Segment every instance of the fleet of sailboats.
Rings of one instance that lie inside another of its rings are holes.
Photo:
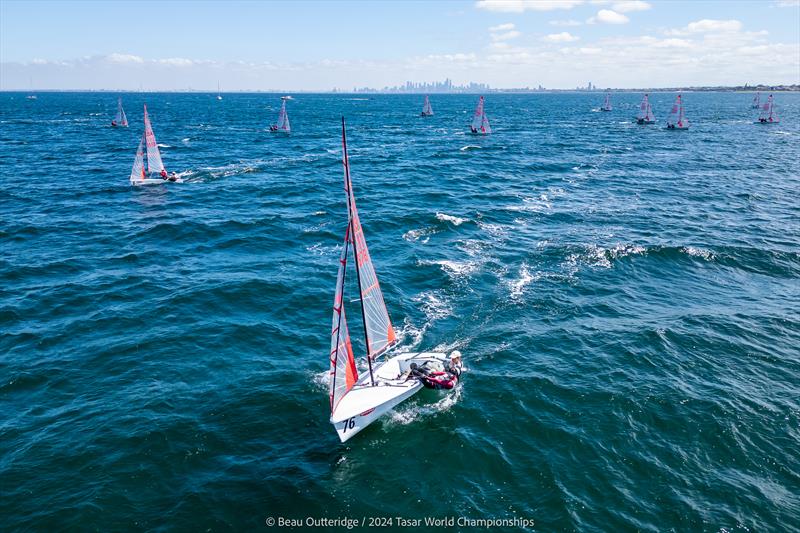
[[[648,94],[646,93],[643,98],[640,107],[639,113],[637,117],[637,124],[655,124],[655,117],[653,113]]]
[[[421,116],[426,117],[433,116],[433,112],[431,104],[428,95],[426,95],[424,101],[423,108],[421,114]]]
[[[112,127],[128,127],[128,123],[127,118],[122,105],[121,98],[122,97],[118,97],[117,111],[115,116],[111,123]]]
[[[132,185],[143,185],[163,183],[166,181],[180,181],[174,174],[168,174],[164,166],[147,110],[146,103],[144,106],[144,131],[139,143],[135,159],[130,176],[130,181]]]
[[[771,93],[768,98],[766,103],[762,106],[758,121],[758,123],[766,124],[770,124],[779,123],[779,119],[775,110],[773,98]]]
[[[289,133],[291,132],[291,128],[288,116],[286,109],[286,97],[282,97],[282,102],[278,117],[277,123],[270,126],[270,132],[278,132]]]
[[[342,144],[345,190],[347,199],[348,219],[340,258],[334,299],[331,335],[329,396],[331,411],[330,420],[343,443],[401,402],[419,391],[424,384],[412,374],[419,368],[441,369],[449,362],[445,353],[401,353],[379,362],[381,355],[388,357],[398,340],[393,328],[367,245],[356,205],[351,178],[344,117],[342,119]],[[345,315],[345,281],[349,256],[351,251],[354,261],[364,336],[367,370],[359,377]]]
[[[605,100],[603,106],[599,109],[602,111],[607,112],[612,111],[611,100],[611,93],[607,92],[605,96]]]
[[[685,116],[682,95],[678,94],[669,114],[666,123],[666,128],[672,130],[685,130],[689,128],[689,123]]]
[[[488,118],[484,110],[484,96],[480,96],[479,101],[474,113],[472,123],[471,121],[470,129],[473,134],[488,134],[492,133]]]

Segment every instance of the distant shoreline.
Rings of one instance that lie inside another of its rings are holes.
[[[415,90],[403,91],[361,90],[356,91],[338,90],[294,90],[280,89],[258,90],[226,91],[221,94],[331,94],[354,95],[411,95],[434,94],[440,95],[477,94],[531,94],[554,93],[603,93],[608,91],[621,93],[626,92],[642,93],[675,92],[800,92],[800,84],[769,86],[764,85],[750,86],[684,87],[660,88],[628,88],[584,89],[550,89],[504,88],[480,90],[446,91],[419,91]],[[43,93],[137,93],[150,94],[154,93],[175,94],[217,94],[217,90],[157,90],[151,91],[108,89],[0,89],[0,93],[18,93],[22,94]]]

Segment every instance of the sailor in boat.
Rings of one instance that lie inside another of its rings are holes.
[[[271,125],[269,129],[273,132],[278,130],[278,126],[276,125]]]
[[[446,368],[443,370],[440,364],[438,368],[428,368],[429,361],[419,365],[411,363],[408,378],[415,377],[427,388],[439,390],[445,389],[448,390],[453,389],[458,382],[462,370],[461,355],[459,351],[454,351],[451,355],[451,359]]]
[[[117,124],[116,120],[112,120],[111,123],[112,127],[116,127],[117,125]]]
[[[478,132],[477,128],[476,128],[472,126],[470,126],[471,132],[471,133],[475,134],[479,133]]]
[[[165,180],[173,182],[177,181],[177,174],[174,172],[170,174],[167,173],[165,169],[162,169],[160,176],[163,180]]]

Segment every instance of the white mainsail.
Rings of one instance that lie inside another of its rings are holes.
[[[429,98],[426,94],[422,112],[422,116],[431,116],[434,114],[432,110],[432,107]]]
[[[396,343],[396,336],[389,317],[382,293],[366,242],[355,201],[350,174],[349,159],[347,151],[345,130],[343,120],[343,160],[345,179],[345,189],[348,199],[348,206],[351,234],[351,240],[356,261],[356,270],[360,292],[366,344],[367,356],[372,360]]]
[[[754,96],[752,104],[752,108],[757,109],[761,107],[760,102],[760,92],[757,91],[755,95]]]
[[[278,118],[277,127],[278,131],[283,131],[289,133],[291,129],[286,108],[286,100],[284,99],[282,103]]]
[[[600,108],[604,111],[611,111],[612,109],[610,98],[610,92],[607,92],[606,94],[604,103],[602,108]]]
[[[114,119],[114,125],[123,127],[127,127],[128,123],[127,118],[124,111],[121,100],[121,96],[118,99],[118,105],[117,112]]]
[[[147,171],[149,174],[160,173],[165,170],[155,136],[152,127],[145,103],[144,108],[145,140],[147,155]]]

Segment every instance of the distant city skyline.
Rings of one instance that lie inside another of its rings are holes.
[[[433,85],[430,92],[458,92],[455,87],[532,88],[572,89],[585,86],[621,88],[800,83],[800,0],[775,0],[730,2],[641,0],[510,0],[436,1],[419,4],[396,2],[187,2],[164,1],[114,2],[1,0],[0,5],[0,90],[136,90],[153,91],[208,90],[263,91],[381,90],[403,92],[401,79],[424,85],[450,79],[451,89],[446,91]]]

